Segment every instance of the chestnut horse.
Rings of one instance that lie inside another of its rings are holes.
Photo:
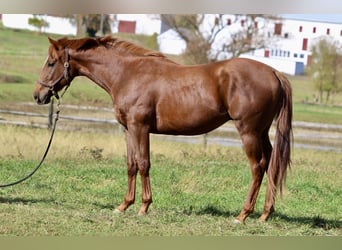
[[[264,222],[274,210],[275,198],[278,188],[282,189],[285,183],[287,169],[290,164],[290,154],[292,134],[292,93],[290,83],[284,75],[269,66],[253,60],[239,58],[202,65],[188,66],[179,65],[158,52],[149,50],[111,36],[99,38],[68,39],[64,38],[56,41],[49,38],[50,44],[47,58],[34,89],[34,97],[38,104],[47,104],[54,95],[58,97],[58,91],[69,85],[76,76],[85,76],[105,90],[112,98],[118,122],[124,126],[126,135],[128,176],[128,188],[123,201],[114,212],[123,212],[135,201],[136,185],[136,178],[138,170],[142,181],[142,205],[139,212],[140,216],[146,214],[152,201],[149,171],[150,167],[150,147],[149,134],[196,135],[211,131],[229,120],[233,120],[240,135],[247,156],[249,160],[252,174],[252,180],[246,201],[241,212],[236,218],[236,222],[244,223],[245,219],[253,212],[264,174],[267,172],[267,189],[264,210],[260,218]],[[268,133],[274,118],[276,122],[276,132],[273,148],[270,142]]]

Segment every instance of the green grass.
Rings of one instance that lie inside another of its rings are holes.
[[[154,201],[151,206],[149,216],[139,217],[137,213],[141,204],[141,184],[138,178],[136,203],[123,214],[119,215],[113,214],[113,210],[122,200],[126,191],[126,178],[125,148],[123,136],[110,136],[102,134],[57,131],[56,138],[44,167],[32,179],[15,187],[0,190],[0,235],[56,235],[65,236],[88,235],[141,235],[293,235],[342,235],[341,193],[342,187],[341,158],[339,153],[304,150],[294,150],[293,167],[288,176],[288,184],[283,200],[277,199],[276,212],[267,223],[262,224],[256,220],[262,211],[265,193],[265,183],[263,183],[254,214],[248,218],[245,225],[233,225],[233,220],[242,207],[250,181],[250,172],[246,157],[241,149],[216,146],[210,146],[205,150],[199,145],[194,145],[164,141],[159,137],[153,137],[151,146],[152,156],[151,181]],[[7,149],[0,153],[1,182],[7,182],[20,177],[32,169],[39,158],[48,134],[45,130],[35,129],[25,129],[7,126],[0,128],[0,141],[2,149],[7,144]]]
[[[300,121],[315,122],[325,123],[338,124],[342,124],[342,107],[340,106],[316,105],[299,103],[295,103],[293,107],[294,120]]]
[[[314,88],[312,83],[309,77],[305,76],[288,76],[293,88],[293,106],[294,120],[300,121],[315,122],[329,123],[336,124],[342,124],[342,94],[340,93],[334,95],[330,103],[321,105],[317,104],[314,104],[314,96],[317,97],[318,93]]]

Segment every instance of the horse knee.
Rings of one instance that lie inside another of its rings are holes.
[[[127,172],[128,176],[134,176],[136,175],[138,170],[135,164],[131,163],[133,164],[128,163]]]
[[[144,160],[140,160],[138,163],[139,172],[141,176],[148,176],[149,174],[150,165],[150,161],[148,160],[142,159]]]

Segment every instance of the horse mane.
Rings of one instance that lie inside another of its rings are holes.
[[[167,58],[163,54],[157,51],[146,49],[140,46],[113,36],[107,36],[103,37],[97,38],[92,38],[70,39],[64,38],[57,40],[58,44],[61,48],[65,48],[74,49],[78,51],[82,51],[103,46],[109,49],[113,49],[120,54],[138,56],[144,57],[151,56],[156,57]]]
[[[164,57],[166,56],[157,51],[147,49],[135,44],[115,37],[110,36],[106,36],[99,39],[100,44],[108,48],[112,48],[121,53],[134,55],[137,56],[151,56],[160,57]]]

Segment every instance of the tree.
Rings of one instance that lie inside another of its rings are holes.
[[[28,19],[28,24],[35,27],[36,28],[37,28],[39,33],[42,33],[43,28],[45,28],[49,27],[49,23],[42,18],[39,18],[39,15],[33,15],[33,17]]]
[[[111,25],[112,19],[111,21],[110,15],[104,14],[77,14],[69,16],[71,15],[67,16],[72,24],[76,26],[77,28],[76,36],[79,37],[87,36],[91,37],[100,36],[107,34],[111,32]]]
[[[161,19],[164,25],[175,30],[180,37],[187,43],[187,47],[185,55],[189,63],[206,63],[210,61],[214,61],[238,56],[249,51],[264,47],[267,37],[264,27],[268,24],[268,19],[276,17],[261,15],[225,15],[221,14],[209,15],[161,15]]]
[[[86,31],[87,35],[91,37],[95,37],[97,34],[98,31],[99,33],[99,35],[102,36],[107,33],[109,33],[111,32],[110,23],[110,19],[109,15],[101,14],[89,14],[83,19],[83,23],[84,21],[86,27]]]
[[[312,77],[315,88],[319,91],[319,102],[323,104],[323,97],[325,91],[326,93],[326,97],[325,101],[328,102],[331,94],[337,92],[341,90],[342,72],[341,68],[342,66],[342,58],[341,47],[338,42],[324,37],[318,40],[311,48],[312,56],[312,61],[308,68],[308,74]]]

